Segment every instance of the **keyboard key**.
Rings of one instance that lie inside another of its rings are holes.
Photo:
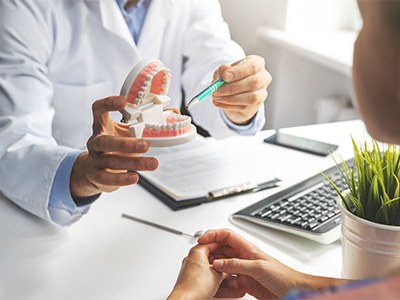
[[[323,215],[320,213],[315,213],[314,216],[317,220],[318,219]]]
[[[277,219],[280,215],[281,214],[277,213],[273,215],[269,218],[272,220],[273,220]]]
[[[278,220],[282,222],[285,222],[285,220],[289,219],[291,216],[292,215],[284,215],[278,218]]]
[[[280,202],[280,206],[283,207],[289,204],[289,200],[288,199],[284,199]]]
[[[332,216],[336,215],[332,212],[330,212],[327,214],[328,218],[334,217]]]
[[[312,229],[318,225],[319,223],[316,221],[313,222],[308,225],[308,228]]]
[[[307,227],[309,223],[307,221],[303,221],[300,225],[302,226],[300,227],[306,228]]]
[[[302,218],[298,217],[296,218],[290,222],[292,223],[290,224],[296,224],[302,220],[300,219]]]
[[[278,205],[273,205],[270,207],[273,212],[274,212],[280,209],[280,206]]]
[[[324,217],[323,215],[320,219],[321,222],[324,222],[329,219],[326,215]]]
[[[260,216],[263,217],[265,217],[271,214],[272,212],[272,210],[269,210],[262,212]]]
[[[308,219],[308,222],[311,223],[315,221],[317,219],[314,217],[312,217]]]

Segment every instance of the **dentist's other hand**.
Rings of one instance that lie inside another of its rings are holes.
[[[139,176],[135,171],[146,171],[155,170],[158,166],[158,162],[155,158],[139,156],[141,154],[147,152],[149,148],[148,144],[145,140],[131,137],[128,129],[128,125],[115,122],[109,117],[109,111],[118,111],[125,107],[126,101],[125,97],[119,96],[113,96],[95,101],[92,107],[94,121],[93,122],[93,133],[87,143],[88,151],[82,153],[76,160],[71,175],[70,188],[72,197],[88,197],[103,192],[110,192],[115,190],[122,186],[134,184],[138,182]]]
[[[266,99],[268,94],[267,89],[272,80],[271,76],[265,68],[265,62],[262,57],[254,55],[248,55],[244,61],[235,65],[221,65],[215,73],[214,79],[221,77],[226,83],[213,93],[213,102],[215,106],[223,109],[229,120],[236,124],[240,125],[249,124],[262,104]]]

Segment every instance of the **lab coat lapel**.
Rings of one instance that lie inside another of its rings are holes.
[[[143,26],[138,43],[138,47],[141,53],[145,54],[149,57],[159,57],[160,51],[162,47],[164,29],[167,22],[171,16],[171,12],[177,0],[152,0],[152,1]]]
[[[125,21],[115,0],[100,0],[100,10],[102,23],[104,28],[118,36],[127,42],[132,48],[137,56],[140,57],[138,49],[133,40],[133,38]]]

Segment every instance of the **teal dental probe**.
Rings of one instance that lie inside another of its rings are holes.
[[[187,109],[193,108],[195,106],[209,96],[214,92],[221,86],[225,83],[222,78],[220,78],[217,80],[208,87],[198,94],[193,98],[190,101],[186,106]]]

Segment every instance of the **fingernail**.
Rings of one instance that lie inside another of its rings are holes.
[[[234,78],[234,74],[232,72],[228,71],[224,74],[225,80],[226,81],[232,81]]]
[[[147,142],[143,141],[142,141],[138,143],[137,146],[138,151],[147,151],[148,147]]]
[[[222,268],[224,263],[223,260],[214,260],[213,263],[213,267],[218,268]]]
[[[153,170],[157,168],[158,166],[158,161],[154,159],[150,159],[149,161],[148,159],[147,165],[148,169]]]
[[[129,180],[135,182],[139,181],[138,180],[138,175],[135,173],[133,173],[135,171],[129,171],[132,172],[132,174],[129,175]]]

